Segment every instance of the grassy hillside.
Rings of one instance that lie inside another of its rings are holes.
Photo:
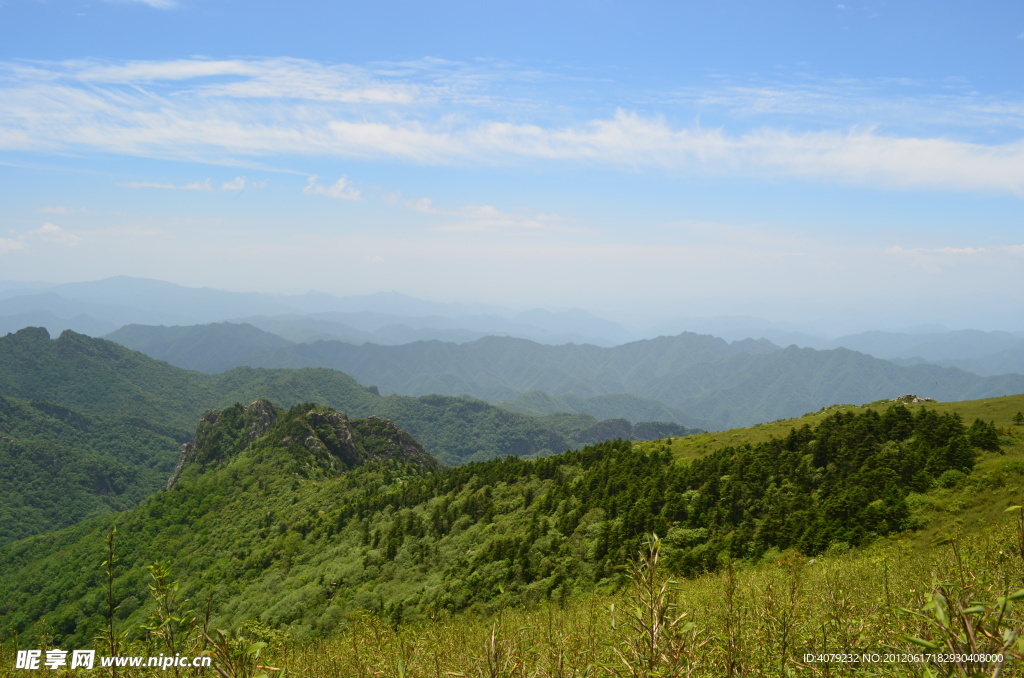
[[[665,443],[645,452],[620,441],[533,461],[510,458],[437,471],[399,431],[369,429],[382,442],[345,447],[340,417],[320,407],[298,406],[270,421],[240,405],[203,419],[175,486],[118,517],[103,517],[0,549],[0,626],[32,635],[44,625],[68,646],[86,644],[104,624],[105,595],[101,584],[105,537],[116,523],[118,560],[114,590],[120,623],[137,634],[148,614],[147,567],[159,559],[181,583],[180,597],[211,602],[213,624],[235,627],[253,619],[301,637],[329,636],[363,608],[394,625],[542,604],[567,605],[580,596],[621,589],[623,568],[642,547],[645,533],[656,532],[664,537],[660,559],[669,572],[698,578],[734,562],[776,562],[786,551],[806,557],[841,552],[929,523],[927,512],[959,497],[1002,502],[1021,486],[1021,464],[1006,463],[1021,458],[1021,431],[1012,425],[1003,431],[1001,452],[989,450],[995,429],[928,408],[887,407],[825,414],[786,429],[783,437],[736,442],[681,465]],[[355,439],[364,425],[345,424]],[[341,448],[366,451],[348,457]]]
[[[977,457],[975,467],[970,474],[947,487],[935,486],[927,492],[914,492],[908,495],[908,505],[916,530],[909,538],[919,545],[923,545],[940,535],[960,530],[969,531],[974,526],[1001,522],[1006,506],[1024,503],[1024,424],[1017,423],[1017,413],[1024,413],[1024,394],[958,402],[905,402],[901,404],[912,412],[927,410],[959,416],[965,423],[979,419],[992,423],[998,431],[1001,446],[998,454],[986,453]],[[776,437],[784,437],[792,430],[807,424],[814,426],[837,413],[857,414],[889,407],[894,404],[886,400],[864,405],[836,405],[799,418],[780,420],[743,429],[701,434],[668,440],[634,444],[638,450],[669,449],[675,458],[682,460],[698,458],[730,446],[762,443]]]
[[[862,405],[840,404],[825,407],[816,412],[799,417],[778,419],[770,422],[718,432],[705,432],[685,437],[673,438],[668,443],[673,454],[680,459],[699,457],[728,446],[762,443],[774,437],[785,437],[792,429],[807,425],[814,426],[836,413],[862,414],[869,410],[882,410],[895,404],[897,400],[882,400]],[[916,402],[901,399],[897,402],[913,412],[925,409],[948,414],[957,414],[965,421],[971,422],[978,418],[991,422],[1008,436],[1005,441],[1004,453],[1010,455],[1015,448],[1013,433],[1024,431],[1024,427],[1015,423],[1016,412],[1024,412],[1024,394],[976,400],[941,402],[936,400]],[[637,449],[648,450],[662,446],[666,441],[655,441],[647,443],[637,443]]]

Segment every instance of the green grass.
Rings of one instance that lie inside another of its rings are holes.
[[[832,414],[839,411],[858,413],[871,409],[882,412],[892,405],[892,401],[883,400],[863,405],[838,404],[799,417],[786,419],[718,432],[709,432],[668,439],[671,452],[679,461],[701,457],[726,447],[734,447],[746,444],[753,445],[767,441],[774,437],[785,437],[791,429],[806,425],[815,426]],[[945,402],[903,403],[913,411],[923,408],[929,408],[941,413],[958,412],[966,424],[970,424],[976,418],[994,422],[997,428],[1024,434],[1024,426],[1014,426],[1013,421],[1015,413],[1024,411],[1024,394],[969,401]],[[634,448],[641,450],[649,450],[664,446],[665,440],[634,443]]]
[[[478,676],[526,677],[680,675],[705,676],[884,676],[969,675],[937,662],[911,663],[884,661],[886,655],[922,654],[929,651],[910,638],[937,645],[940,652],[950,652],[959,635],[955,624],[946,632],[923,607],[938,589],[947,592],[951,619],[978,623],[984,615],[977,612],[958,616],[957,600],[988,603],[1022,588],[1021,534],[1014,515],[1004,515],[998,521],[955,536],[956,552],[950,544],[923,547],[914,539],[888,539],[860,551],[830,553],[812,560],[788,551],[754,566],[740,564],[691,581],[670,582],[661,570],[646,570],[642,558],[632,573],[623,571],[624,587],[618,595],[586,595],[558,604],[503,610],[488,616],[465,614],[443,621],[393,626],[363,611],[351,614],[331,637],[313,642],[294,642],[288,633],[253,624],[216,649],[194,632],[182,634],[181,654],[215,653],[224,667],[226,656],[243,656],[255,641],[268,643],[261,655],[230,676],[283,675],[256,665],[285,670],[284,675],[316,678],[390,676],[425,677]],[[997,626],[1014,641],[1004,655],[1016,654],[1000,675],[1021,676],[1021,609],[1012,604]],[[805,662],[805,654],[882,655],[880,662]],[[0,650],[0,666],[7,677],[40,675],[36,672],[13,670],[13,640],[9,638]],[[158,637],[121,648],[124,655],[157,655],[162,649]],[[169,674],[156,670],[121,671],[125,678]],[[992,641],[980,640],[972,648],[981,654],[997,649]],[[45,640],[20,638],[19,647],[41,647]],[[644,622],[660,618],[666,623],[652,633]],[[210,669],[189,675],[217,675]],[[653,587],[642,588],[648,574]]]

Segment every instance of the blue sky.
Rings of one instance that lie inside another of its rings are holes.
[[[0,0],[0,279],[64,281],[131,275],[238,290],[358,294],[390,289],[426,298],[528,307],[582,307],[610,315],[751,315],[814,326],[895,327],[934,322],[952,327],[1024,330],[1024,5],[1018,2],[772,2],[375,2],[313,2]]]

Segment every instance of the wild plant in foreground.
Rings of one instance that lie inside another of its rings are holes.
[[[662,543],[656,534],[651,534],[644,543],[644,550],[629,566],[631,581],[631,596],[626,604],[621,625],[612,624],[623,632],[624,638],[614,650],[621,664],[608,669],[614,675],[635,678],[657,676],[672,677],[692,675],[699,668],[698,651],[710,641],[696,627],[694,621],[686,621],[687,613],[679,611],[678,590],[674,581],[665,579],[659,569],[658,564]]]
[[[953,576],[935,580],[931,591],[925,595],[925,604],[918,610],[902,610],[924,621],[924,637],[906,636],[906,640],[925,649],[929,655],[945,655],[946,661],[929,660],[931,666],[942,676],[984,676],[996,678],[1002,674],[1008,663],[1024,661],[1024,617],[1019,606],[1024,598],[1024,588],[1011,592],[1005,584],[1002,591],[997,591],[995,582],[979,576],[961,555],[956,540],[946,537],[935,541],[934,545],[948,545],[953,553],[955,565]],[[1024,507],[1014,506],[1006,510],[1020,512],[1017,539],[1017,546],[1024,545]],[[1020,554],[1024,561],[1024,547]]]
[[[204,631],[205,639],[209,645],[213,659],[212,666],[221,678],[269,678],[269,671],[277,672],[277,676],[284,678],[285,674],[284,669],[260,665],[258,661],[261,653],[268,643],[262,641],[252,642],[247,638],[218,629],[212,636]]]

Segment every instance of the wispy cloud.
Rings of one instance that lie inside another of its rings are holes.
[[[172,9],[178,6],[174,0],[105,0],[109,3],[114,4],[141,4],[149,6],[156,9]]]
[[[78,246],[83,240],[80,236],[69,232],[55,224],[47,222],[36,228],[21,233],[12,238],[0,238],[0,255],[29,250],[31,241],[38,241],[65,246]]]
[[[39,212],[46,214],[60,215],[64,215],[64,216],[78,213],[85,212],[85,208],[75,208],[64,206],[47,206],[39,209]]]
[[[959,247],[949,246],[933,248],[914,247],[908,248],[896,245],[886,249],[885,254],[902,259],[930,273],[937,273],[952,266],[969,264],[985,267],[990,266],[999,261],[1012,262],[1007,256],[1012,257],[1024,255],[1024,245],[997,245],[981,247]]]
[[[30,231],[28,235],[37,237],[47,242],[68,246],[74,246],[81,243],[82,238],[77,235],[67,232],[57,225],[47,222],[37,229]]]
[[[240,191],[245,189],[247,185],[247,178],[239,176],[232,180],[222,184],[221,190],[226,191]]]
[[[415,83],[393,82],[378,77],[370,70],[347,65],[327,65],[300,59],[282,57],[273,59],[221,60],[187,59],[157,62],[139,61],[116,63],[93,61],[72,61],[54,65],[45,77],[65,82],[84,82],[109,85],[132,84],[159,84],[193,81],[187,92],[207,98],[246,99],[287,99],[360,104],[404,104],[435,98],[434,88]]]
[[[6,238],[0,238],[0,255],[5,255],[26,249],[26,244],[21,240]]]
[[[348,179],[343,176],[333,184],[326,186],[318,183],[318,177],[314,175],[308,178],[306,187],[302,190],[305,195],[321,195],[343,200],[360,200],[360,191],[354,187]]]
[[[698,109],[704,117],[726,118],[737,121],[758,121],[761,125],[833,127],[877,126],[895,133],[934,134],[953,129],[966,138],[973,137],[978,130],[984,136],[998,130],[1017,135],[1024,124],[1024,98],[983,96],[974,91],[969,82],[951,79],[940,82],[929,82],[903,78],[847,79],[825,79],[802,75],[795,75],[788,78],[750,82],[723,78],[713,87],[689,87],[654,98],[652,103],[663,106],[672,105]]]
[[[0,149],[41,153],[94,151],[144,157],[231,164],[247,158],[300,155],[335,158],[382,158],[417,164],[575,163],[633,171],[644,168],[724,176],[788,177],[886,187],[1024,193],[1024,144],[1018,132],[1024,124],[1024,102],[946,98],[941,106],[934,95],[887,98],[860,83],[744,86],[680,93],[659,102],[669,112],[674,106],[723,111],[739,123],[732,129],[673,122],[672,118],[620,109],[611,116],[553,120],[544,114],[513,117],[494,105],[483,75],[437,76],[458,71],[449,64],[422,63],[364,68],[291,59],[215,60],[190,59],[158,62],[10,62],[0,65]],[[851,100],[859,118],[869,122],[897,117],[892,111],[942,111],[947,120],[958,115],[963,125],[1004,125],[1004,141],[983,143],[925,130],[898,133],[873,125],[853,124],[840,113],[851,108]],[[358,198],[358,192],[347,183],[324,186],[312,182],[305,192],[345,199]],[[209,182],[184,185],[134,182],[125,187],[212,190]],[[558,101],[536,101],[536,110],[558,108]],[[899,85],[912,93],[914,82]]]
[[[524,210],[513,212],[500,210],[492,205],[480,204],[473,204],[453,209],[439,208],[428,198],[404,201],[405,207],[419,213],[450,218],[438,226],[435,230],[471,232],[469,231],[516,230],[543,230],[576,233],[589,232],[588,230],[567,225],[564,218],[558,215],[528,212]]]
[[[210,180],[208,179],[202,182],[193,182],[186,184],[180,185],[158,182],[132,182],[118,183],[117,185],[121,187],[135,189],[143,188],[169,190],[212,191],[212,186]]]

